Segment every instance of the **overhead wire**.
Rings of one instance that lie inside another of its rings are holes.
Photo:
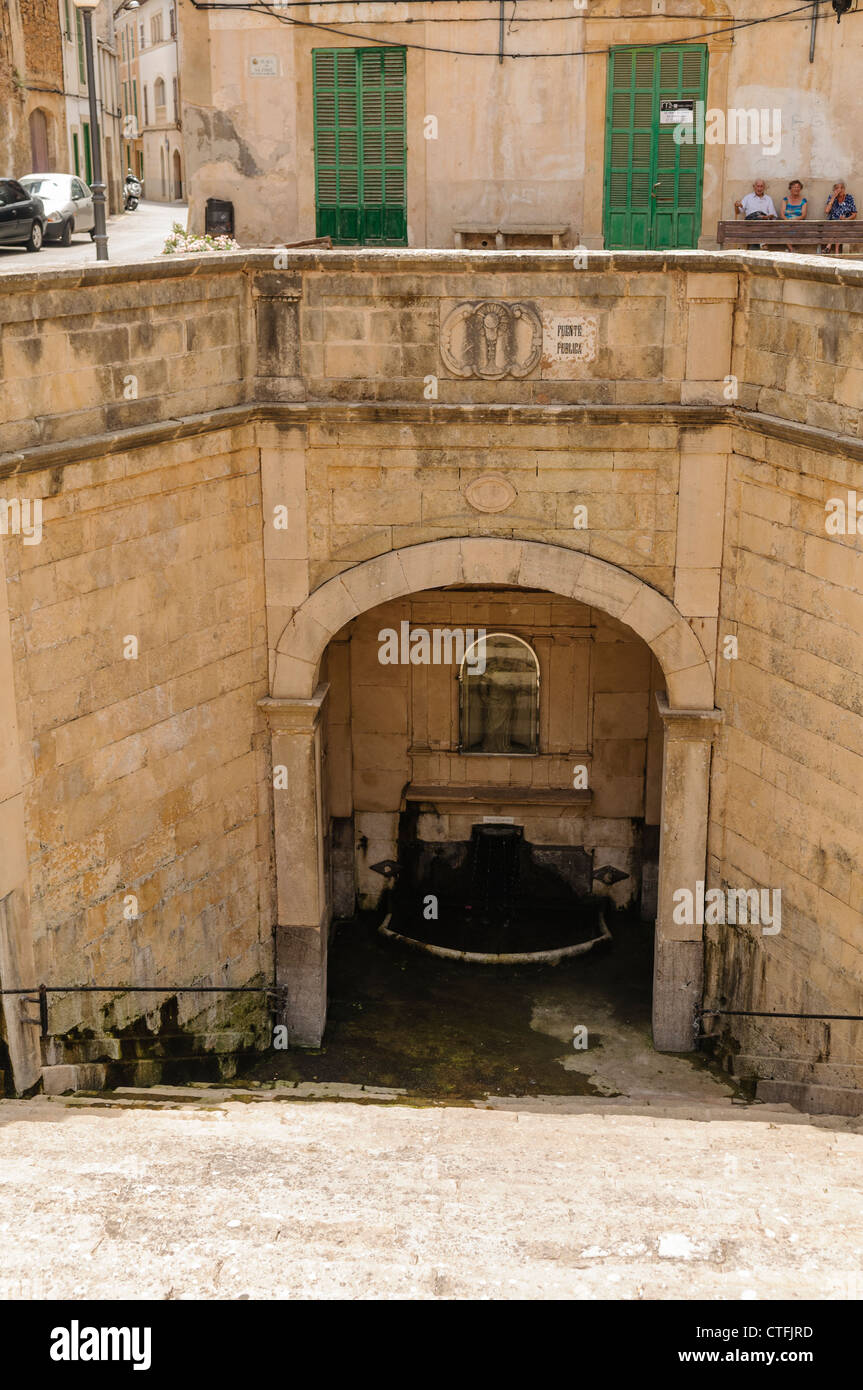
[[[266,3],[262,0],[244,0],[240,3],[223,3],[219,0],[190,0],[195,9],[207,11],[237,11],[272,16],[282,24],[306,28],[379,46],[456,56],[519,60],[606,56],[612,51],[612,47],[547,53],[515,53],[497,48],[485,51],[453,49],[401,40],[387,40],[354,30],[347,31],[319,21],[297,19],[282,12],[287,9],[319,7],[324,4],[344,5],[345,0],[288,0],[283,4]],[[807,0],[802,4],[776,14],[745,20],[738,20],[707,31],[674,39],[675,44],[702,43],[721,34],[796,17],[811,19],[814,10],[830,5],[832,0]],[[465,22],[464,17],[445,19],[428,16],[418,20],[410,18],[356,21],[363,24],[385,23],[389,25],[433,22],[452,23]],[[521,23],[546,22],[566,23],[590,17],[585,11],[569,15],[524,18]],[[469,23],[488,21],[498,23],[498,16],[470,17]],[[416,3],[429,4],[437,0],[392,0],[399,5]],[[458,3],[493,3],[495,0],[458,0]],[[637,44],[646,48],[663,46],[663,41]],[[858,9],[846,13],[846,18],[863,12]],[[373,3],[390,3],[391,0],[373,0]],[[658,16],[650,15],[643,17],[654,21]]]

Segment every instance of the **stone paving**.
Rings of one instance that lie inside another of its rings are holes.
[[[186,204],[142,201],[134,212],[122,213],[109,217],[107,226],[109,261],[115,263],[144,261],[160,255],[173,223],[178,222],[185,227],[187,218]],[[47,241],[40,253],[29,253],[22,247],[0,246],[0,274],[71,269],[97,263],[95,245],[87,232],[77,234],[68,248]]]
[[[746,1105],[719,1093],[713,1100],[572,1097],[496,1098],[471,1104],[407,1104],[399,1092],[305,1085],[241,1091],[207,1088],[127,1092],[104,1101],[66,1098],[0,1102],[0,1297],[141,1298],[689,1299],[859,1298],[863,1292],[860,1187],[863,1121],[804,1116],[782,1106]]]

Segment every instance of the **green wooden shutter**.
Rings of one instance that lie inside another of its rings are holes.
[[[677,144],[673,137],[673,125],[658,126],[655,178],[659,185],[656,191],[652,245],[659,249],[678,247],[696,248],[700,227],[700,210],[703,160],[703,144]],[[658,50],[658,100],[687,98],[695,102],[703,100],[706,84],[707,49],[699,46],[683,46]]]
[[[646,249],[650,243],[650,203],[654,91],[654,62],[652,49],[615,49],[610,54],[608,84],[606,170],[604,203],[606,248]]]
[[[604,228],[606,249],[642,249],[696,246],[700,228],[703,144],[676,144],[672,125],[660,125],[660,101],[670,99],[705,100],[708,50],[700,45],[673,46],[613,49],[609,55],[604,196]]]
[[[316,222],[317,235],[330,235],[336,243],[404,245],[406,241],[406,137],[405,52],[401,49],[316,50],[313,54],[315,150]]]
[[[406,244],[406,128],[405,51],[389,49],[360,50],[362,159],[363,242],[367,244]]]
[[[316,178],[317,236],[332,236],[334,242],[359,241],[359,161],[356,50],[314,51],[313,62],[315,118],[315,174]]]
[[[79,80],[81,84],[86,85],[87,80],[85,46],[83,24],[80,9],[76,9],[75,13],[76,17],[76,31],[78,68]]]

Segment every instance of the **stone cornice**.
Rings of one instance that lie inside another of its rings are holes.
[[[439,425],[446,423],[517,424],[569,423],[596,426],[634,425],[665,425],[694,429],[733,424],[799,446],[842,456],[863,463],[863,439],[729,405],[684,405],[671,403],[651,405],[421,404],[409,402],[362,402],[352,403],[309,400],[283,403],[250,402],[99,435],[38,445],[0,455],[0,479],[56,468],[145,447],[154,446],[260,422],[291,425],[314,421],[337,423],[389,421]]]
[[[309,400],[283,403],[250,402],[105,434],[39,445],[0,455],[0,478],[56,468],[83,461],[262,422],[289,425],[315,421],[334,423],[389,421],[439,425],[443,423],[520,424],[565,423],[606,426],[642,424],[650,426],[668,425],[686,429],[735,424],[786,442],[863,461],[863,439],[731,406],[664,404],[649,405],[421,404],[409,402],[334,402]]]
[[[666,735],[675,738],[699,741],[713,740],[724,718],[724,711],[717,707],[709,709],[679,708],[671,706],[664,691],[657,691],[655,696],[657,708],[665,726]]]
[[[323,708],[329,689],[329,683],[321,683],[316,688],[312,697],[307,699],[265,696],[257,701],[258,708],[264,713],[271,731],[289,734],[313,734],[319,725]]]
[[[503,272],[572,273],[574,288],[584,271],[616,273],[676,271],[730,273],[833,284],[863,288],[863,262],[788,253],[730,250],[620,251],[587,250],[587,266],[576,271],[573,267],[573,249],[548,251],[529,250],[477,251],[459,249],[351,248],[288,250],[276,246],[217,254],[170,256],[149,261],[99,265],[51,272],[50,284],[38,269],[0,276],[0,307],[5,295],[48,293],[131,282],[216,275],[273,271],[275,256],[280,256],[279,273],[310,271],[388,274],[425,272],[479,274]]]

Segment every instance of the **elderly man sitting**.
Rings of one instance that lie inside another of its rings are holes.
[[[746,220],[777,220],[777,214],[772,198],[766,194],[766,185],[764,180],[759,178],[753,182],[753,191],[735,202],[735,211],[738,216],[742,212]],[[759,249],[766,249],[763,243]]]
[[[738,215],[742,212],[746,219],[777,219],[777,214],[772,198],[766,194],[766,185],[764,179],[757,179],[753,184],[753,191],[735,202],[735,211]]]

